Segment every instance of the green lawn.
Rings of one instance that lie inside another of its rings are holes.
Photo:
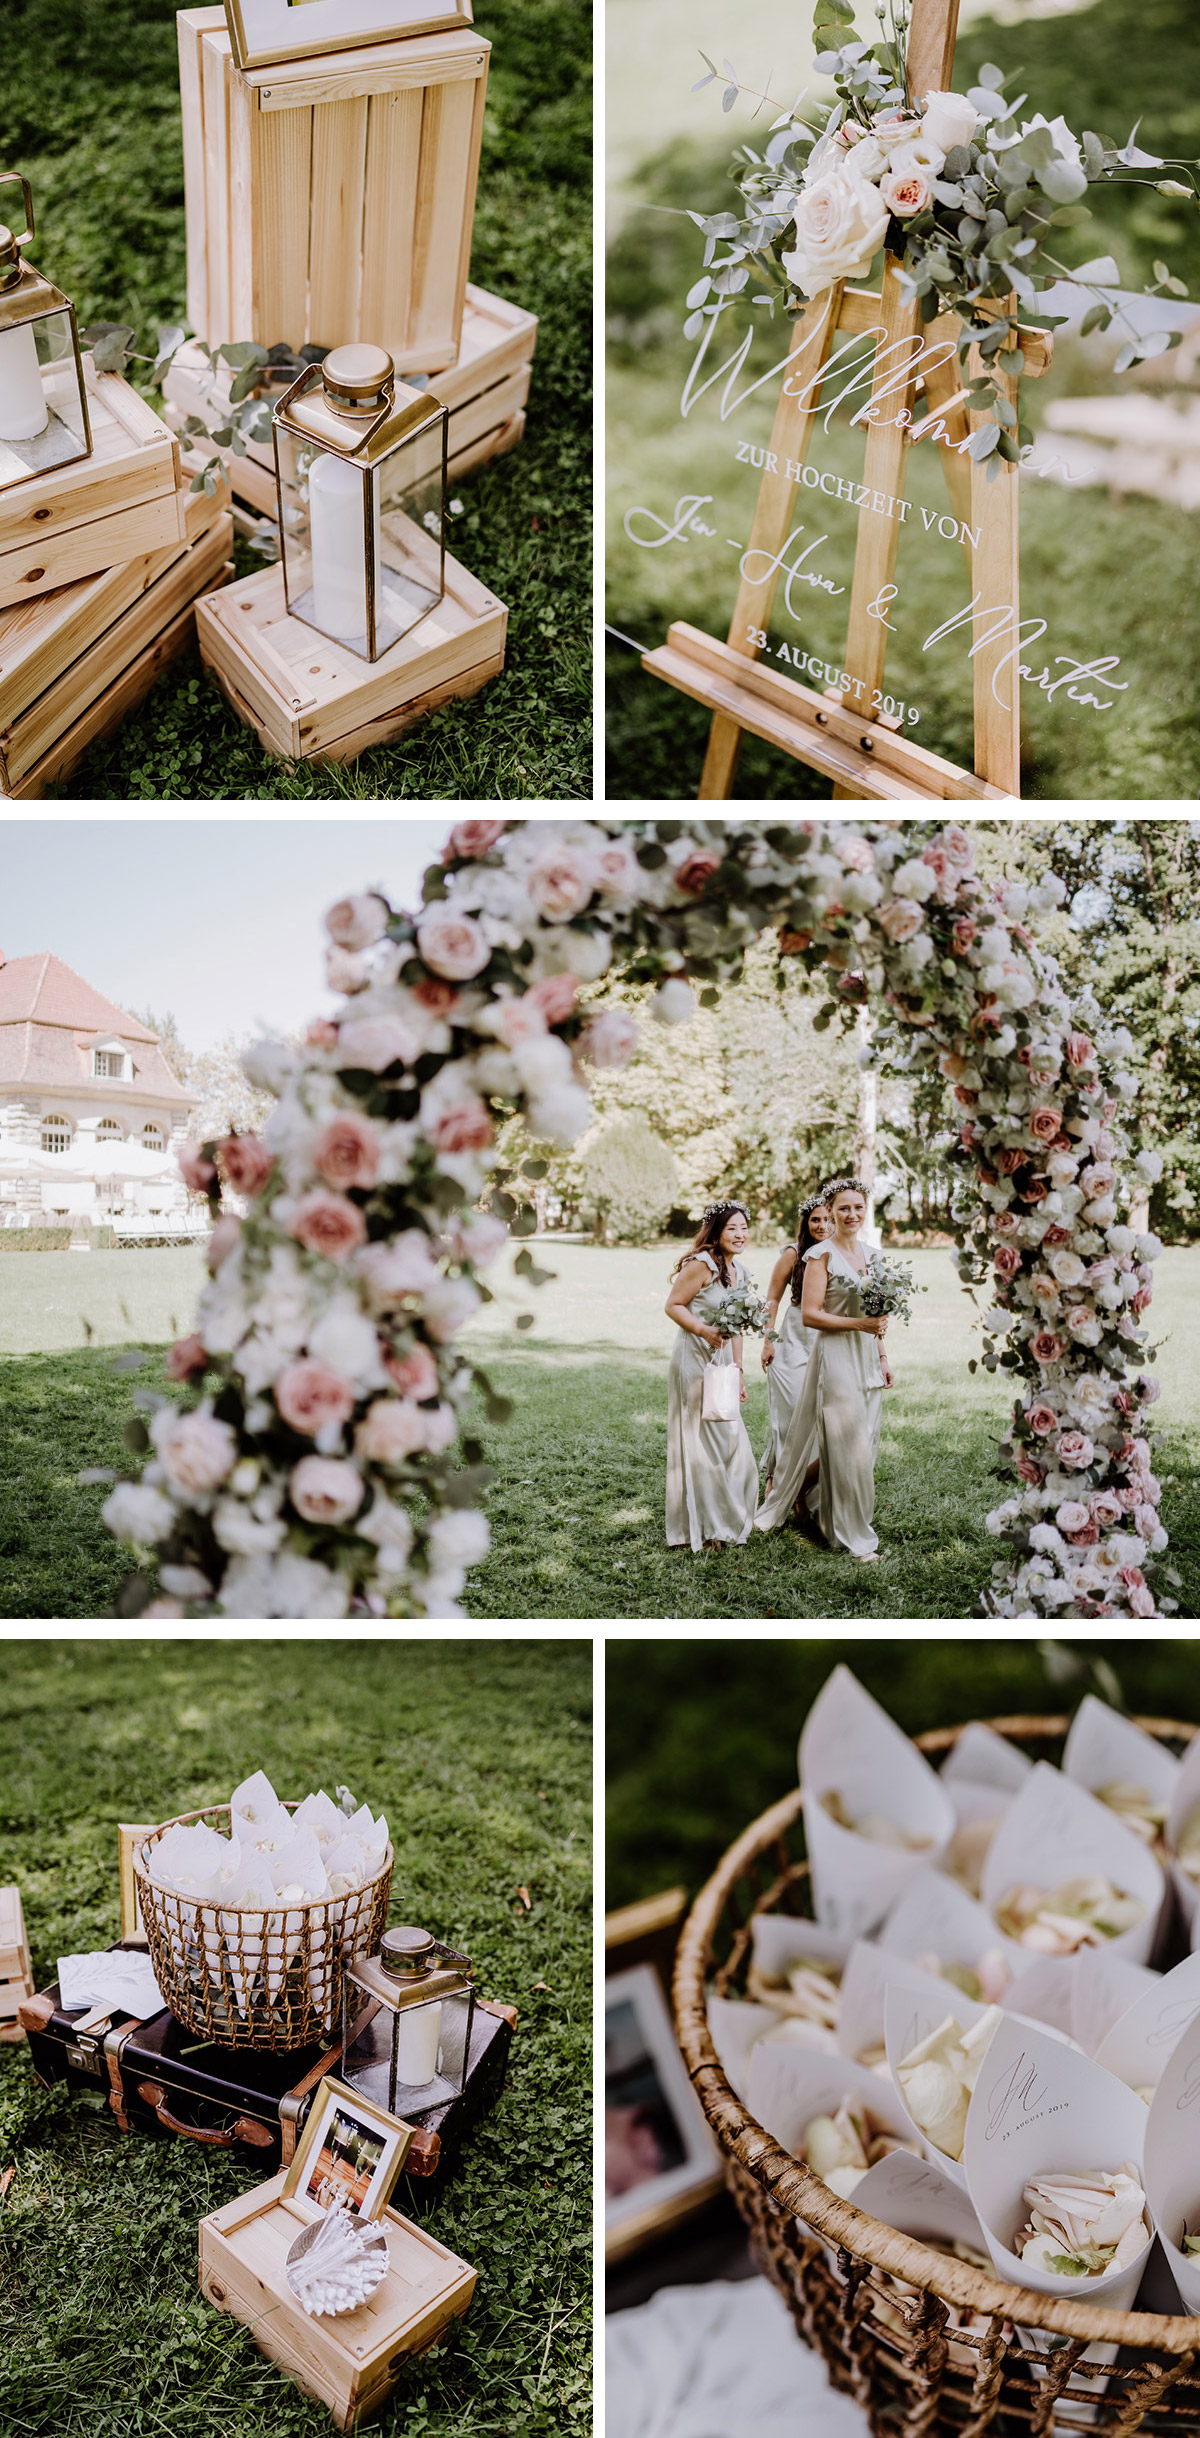
[[[911,1256],[923,1293],[908,1331],[894,1327],[888,1342],[898,1385],[885,1400],[876,1515],[884,1561],[867,1570],[788,1531],[715,1554],[668,1549],[663,1538],[667,1380],[672,1328],[661,1309],[678,1246],[612,1250],[548,1238],[538,1253],[555,1280],[531,1294],[503,1263],[492,1276],[496,1294],[467,1341],[515,1412],[503,1427],[479,1426],[497,1477],[488,1499],[494,1550],[470,1578],[466,1602],[473,1616],[501,1618],[962,1618],[971,1614],[997,1554],[982,1519],[1003,1493],[992,1475],[1005,1408],[999,1383],[966,1370],[973,1313],[943,1252]],[[108,1614],[128,1562],[98,1521],[105,1488],[77,1486],[81,1467],[123,1464],[132,1377],[114,1371],[111,1344],[82,1348],[79,1315],[99,1316],[112,1341],[131,1333],[101,1296],[109,1256],[29,1255],[9,1261],[26,1279],[32,1314],[0,1369],[0,1406],[10,1456],[0,1479],[0,1616],[91,1617]],[[1186,1617],[1200,1612],[1200,1250],[1169,1249],[1160,1260],[1154,1312],[1163,1392],[1157,1462]],[[143,1382],[163,1386],[158,1346],[173,1333],[168,1314],[187,1319],[186,1255],[112,1256],[113,1273],[137,1263],[137,1288],[123,1297],[148,1353]],[[750,1346],[748,1427],[757,1453],[766,1439],[766,1393],[755,1344]],[[765,1285],[773,1247],[752,1249],[752,1274]],[[179,1292],[157,1272],[168,1259],[181,1265]],[[514,1322],[529,1309],[535,1325],[519,1337]]]
[[[911,1640],[883,1642],[775,1641],[609,1641],[606,1652],[606,1902],[611,1908],[680,1882],[694,1895],[732,1839],[757,1815],[796,1784],[798,1736],[808,1710],[832,1668],[843,1659],[908,1734],[988,1716],[1056,1714],[1071,1709],[1086,1689],[1113,1698],[1112,1675],[1097,1683],[1089,1674],[1094,1660],[1106,1662],[1130,1711],[1148,1716],[1200,1720],[1200,1643],[1139,1640],[1056,1648],[1055,1656],[1077,1667],[1068,1683],[1050,1674],[1040,1645],[1031,1641]]]
[[[0,1881],[20,1886],[38,1984],[54,1977],[57,1955],[108,1943],[119,1934],[116,1820],[158,1818],[224,1798],[243,1775],[262,1765],[289,1798],[342,1779],[388,1818],[396,1854],[393,1914],[425,1923],[473,1956],[481,1993],[516,2004],[520,2014],[505,2091],[434,2205],[405,2178],[395,2201],[479,2271],[471,2312],[404,2379],[378,2427],[414,2438],[582,2438],[591,2429],[591,2043],[590,1645],[566,1642],[288,1643],[9,1643],[0,1706]],[[0,2048],[0,2168],[16,2167],[0,2208],[0,2426],[8,2438],[324,2438],[331,2421],[260,2356],[250,2334],[196,2293],[198,2219],[259,2181],[252,2158],[121,2135],[103,2099],[39,2091],[23,2048]]]
[[[159,681],[145,705],[77,767],[65,790],[70,799],[417,800],[579,798],[591,795],[590,704],[591,29],[583,0],[480,0],[475,23],[493,45],[471,269],[472,281],[537,313],[540,324],[525,438],[518,450],[454,485],[464,511],[450,520],[449,548],[509,606],[507,668],[477,698],[439,710],[395,746],[376,749],[344,770],[274,763],[203,675],[195,647]],[[38,226],[31,259],[74,300],[81,328],[98,319],[130,323],[153,354],[156,325],[184,321],[184,213],[174,0],[9,0],[4,20],[3,156],[31,178]],[[262,564],[239,543],[238,574]],[[257,333],[267,345],[297,334]]]

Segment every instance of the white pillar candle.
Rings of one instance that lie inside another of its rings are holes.
[[[0,441],[20,441],[38,437],[47,427],[48,413],[40,375],[33,327],[25,322],[0,335]]]
[[[367,642],[367,601],[362,472],[331,453],[322,453],[314,460],[309,473],[309,512],[312,565],[313,621],[323,631],[341,640]],[[381,559],[380,516],[377,481],[372,480],[374,546],[377,588]]]
[[[401,2010],[395,2019],[397,2083],[411,2087],[422,2087],[432,2082],[436,2074],[440,2031],[441,2002],[432,2002],[414,2008]]]

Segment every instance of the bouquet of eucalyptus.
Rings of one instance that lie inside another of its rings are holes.
[[[911,1302],[915,1293],[927,1291],[917,1287],[910,1269],[902,1263],[888,1258],[880,1252],[871,1252],[860,1288],[860,1300],[864,1313],[871,1317],[898,1315],[905,1323],[911,1318]]]
[[[722,1338],[728,1340],[742,1334],[760,1335],[773,1343],[777,1333],[771,1328],[768,1307],[751,1282],[727,1293],[712,1314],[712,1325],[716,1327]]]

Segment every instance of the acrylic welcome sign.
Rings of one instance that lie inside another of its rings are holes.
[[[849,277],[823,289],[798,314],[755,309],[756,275],[697,280],[685,342],[673,352],[671,392],[651,358],[622,377],[625,402],[644,389],[647,422],[625,408],[611,547],[612,623],[649,648],[642,668],[701,702],[714,716],[704,767],[680,773],[680,794],[726,797],[734,785],[739,739],[747,730],[822,774],[845,796],[1132,798],[1195,794],[1200,783],[1200,702],[1181,604],[1194,603],[1195,505],[1200,507],[1200,401],[1186,398],[1200,358],[1200,311],[1158,280],[1154,297],[1123,295],[1112,259],[1084,261],[1074,245],[1080,273],[1019,297],[1001,348],[958,349],[961,315],[918,301],[894,254],[869,288]],[[955,10],[945,0],[918,0],[909,40],[910,90],[920,93],[951,84]],[[1153,193],[1165,166],[1125,144],[1121,167]],[[708,221],[710,264],[737,223],[732,214]],[[988,295],[971,306],[977,331],[1010,302]],[[1117,367],[1154,333],[1132,382]],[[1048,128],[1041,174],[1054,184],[1059,168]],[[1087,211],[1053,206],[1069,228]]]

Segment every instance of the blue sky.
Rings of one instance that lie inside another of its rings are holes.
[[[260,1028],[293,1030],[328,1004],[322,976],[323,912],[336,896],[383,882],[394,904],[418,905],[422,870],[439,856],[453,816],[382,819],[5,819],[0,825],[0,948],[9,959],[50,949],[120,1007],[174,1014],[186,1045],[195,1051]]]

